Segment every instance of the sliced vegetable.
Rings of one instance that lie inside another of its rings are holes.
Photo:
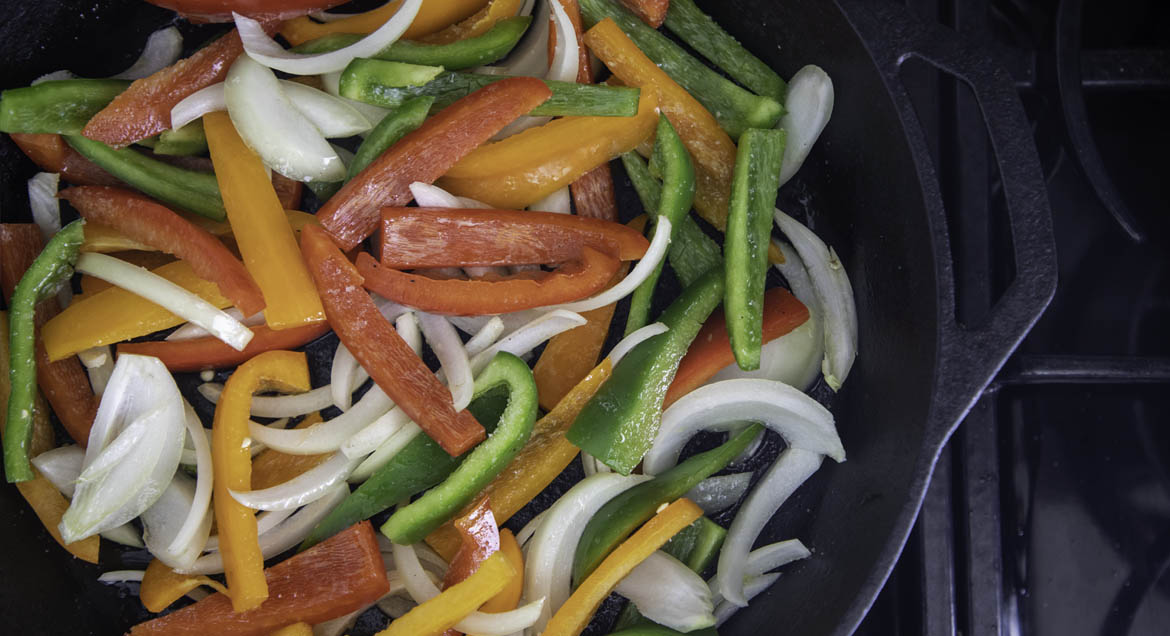
[[[159,135],[159,139],[152,150],[157,155],[191,156],[204,153],[208,150],[201,122],[191,122],[178,128],[164,131]]]
[[[307,120],[325,137],[347,137],[367,131],[372,127],[371,121],[349,101],[292,80],[279,80],[274,84],[271,76],[247,65],[235,74],[237,80],[229,92],[227,81],[211,85],[189,96],[175,106],[171,114],[173,124],[185,130],[193,124],[198,128],[202,149],[206,151],[206,141],[202,127],[197,120],[207,113],[229,110],[227,94],[233,93],[232,108],[235,121],[251,124],[243,127],[256,132],[248,135],[249,140],[264,145],[267,154],[274,144],[265,138],[277,124],[301,136],[307,135],[302,117]],[[277,121],[257,121],[256,110],[280,115]],[[153,152],[160,154],[159,148],[170,131],[164,131]],[[261,131],[268,126],[269,132]]]
[[[121,80],[87,79],[70,79],[44,82],[32,86],[5,90],[0,96],[0,132],[13,133],[35,133],[78,134],[90,119],[129,86],[129,82]]]
[[[68,182],[79,185],[120,185],[119,180],[103,170],[68,145],[60,135],[52,134],[32,134],[10,133],[9,137],[21,150],[26,156],[46,172],[59,173]]]
[[[657,623],[685,633],[714,626],[716,621],[710,588],[701,577],[676,558],[660,550],[653,553],[632,570],[615,588],[616,593],[630,600],[642,615]]]
[[[686,493],[687,498],[692,500],[708,514],[713,514],[729,508],[738,502],[749,489],[752,472],[744,472],[707,478]]]
[[[665,23],[668,29],[688,45],[706,57],[737,81],[759,95],[771,98],[781,103],[785,101],[787,87],[783,79],[764,62],[750,52],[698,7],[693,0],[674,0],[669,3],[669,11],[665,16]]]
[[[617,222],[618,218],[616,198],[609,164],[604,164],[585,173],[570,185],[574,205],[579,216]]]
[[[315,22],[306,17],[298,17],[287,21],[280,27],[280,34],[288,41],[295,46],[326,35],[337,33],[348,33],[367,34],[375,31],[398,13],[403,4],[403,0],[394,0],[370,11],[342,16],[338,19],[320,23]],[[484,5],[484,0],[452,0],[445,2],[424,2],[412,20],[408,29],[402,34],[402,38],[418,38],[440,30],[473,14]]]
[[[253,458],[250,484],[251,490],[262,490],[287,482],[311,470],[330,458],[330,454],[288,454],[272,449],[262,452]],[[321,423],[322,419],[318,413],[312,413],[304,418],[295,428],[302,429]]]
[[[191,567],[202,552],[210,532],[212,519],[209,513],[211,489],[205,487],[206,500],[196,501],[196,481],[178,470],[157,500],[141,514],[140,519],[143,525],[143,539],[148,550],[167,567],[180,568]],[[197,522],[188,536],[179,537],[188,519],[193,519]],[[207,439],[200,424],[199,436],[206,451]],[[205,468],[209,473],[212,469],[211,462],[207,460]],[[210,451],[206,455],[210,460]]]
[[[489,0],[486,5],[482,5],[478,11],[443,28],[420,38],[424,42],[439,44],[451,43],[473,38],[485,33],[496,24],[511,17],[519,15],[531,15],[533,8],[533,2],[529,0]]]
[[[423,96],[407,100],[388,114],[373,129],[359,147],[347,169],[347,180],[353,180],[380,155],[399,141],[407,134],[422,125],[433,102],[433,98]]]
[[[268,511],[293,510],[319,500],[328,495],[335,486],[341,485],[356,466],[357,462],[335,452],[330,458],[311,469],[286,482],[260,490],[251,490],[247,488],[233,489],[229,490],[230,495],[238,502],[251,509]]]
[[[518,573],[502,554],[496,553],[486,559],[472,576],[451,587],[392,622],[389,628],[380,632],[378,636],[412,636],[428,634],[437,635],[450,628],[485,602],[503,590]]]
[[[227,593],[227,589],[219,582],[205,576],[180,574],[156,558],[151,561],[142,577],[139,595],[140,600],[147,611],[156,613],[162,611],[194,589],[204,586],[210,587],[221,593]]]
[[[831,80],[824,70],[814,65],[807,65],[799,70],[791,79],[785,104],[786,112],[777,126],[786,130],[789,136],[780,173],[779,184],[783,185],[799,170],[811,149],[829,121],[834,105],[834,88]]]
[[[622,4],[636,15],[640,19],[648,25],[656,29],[661,27],[667,16],[667,10],[671,0],[621,0]]]
[[[500,551],[500,532],[491,510],[488,498],[482,498],[470,511],[454,520],[454,525],[461,537],[461,546],[452,559],[443,581],[443,587],[446,588],[464,580],[474,573],[481,563],[494,553]]]
[[[521,601],[523,593],[523,581],[524,563],[521,547],[512,532],[507,529],[503,529],[499,531],[500,537],[500,551],[519,575],[511,580],[509,584],[499,593],[482,606],[480,610],[485,613],[502,613],[516,609]]]
[[[215,337],[207,337],[174,341],[153,341],[120,343],[117,348],[118,354],[133,354],[157,357],[173,372],[185,372],[226,368],[236,366],[265,351],[294,349],[304,346],[329,332],[330,328],[326,321],[314,324],[277,331],[263,325],[250,327],[253,337],[243,350],[236,350]]]
[[[533,369],[542,408],[551,411],[581,382],[588,376],[596,363],[609,331],[609,327],[616,305],[614,304],[580,314],[587,320],[586,324],[552,338],[548,343]],[[619,271],[618,277],[624,272]]]

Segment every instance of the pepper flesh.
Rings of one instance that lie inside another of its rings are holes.
[[[157,559],[152,559],[146,570],[141,582],[139,594],[140,600],[147,611],[159,613],[197,587],[207,586],[226,594],[228,589],[218,582],[206,576],[179,574]]]
[[[284,22],[279,32],[293,47],[327,35],[338,33],[349,33],[368,34],[380,27],[394,15],[402,4],[402,0],[394,0],[372,10],[352,15],[340,20],[322,23],[315,22],[306,17],[300,17]],[[440,30],[471,15],[484,6],[486,0],[450,0],[443,2],[423,2],[410,26],[402,35],[402,39],[416,39]]]
[[[413,200],[408,186],[414,181],[432,182],[457,161],[518,117],[548,99],[552,92],[540,81],[533,78],[511,78],[493,83],[458,101],[427,120],[422,126],[408,134],[374,161],[325,203],[317,215],[322,224],[345,250],[352,249],[377,229],[379,208],[387,206],[401,206]]]
[[[503,555],[497,552],[485,560],[471,577],[445,590],[435,597],[417,606],[401,617],[392,621],[388,629],[378,632],[377,636],[438,636],[504,589],[518,574]]]
[[[295,455],[283,453],[269,448],[256,456],[252,461],[251,490],[265,489],[288,481],[319,465],[331,457],[330,453],[311,455]],[[319,413],[314,412],[306,416],[295,428],[303,429],[323,421]]]
[[[232,230],[247,269],[261,289],[266,303],[265,319],[268,326],[278,330],[323,321],[324,312],[312,279],[300,255],[294,235],[284,211],[258,156],[246,146],[236,131],[226,112],[206,114],[203,119],[212,159]]]
[[[59,173],[65,181],[78,185],[121,185],[120,181],[68,146],[59,134],[34,134],[12,133],[8,135],[27,157],[45,172]]]
[[[552,617],[543,633],[544,636],[576,636],[583,631],[601,603],[625,576],[678,532],[703,515],[702,510],[686,498],[675,501],[662,510],[611,553],[591,575],[581,583],[566,602]]]
[[[370,132],[362,142],[348,168],[347,181],[355,178],[373,161],[407,134],[422,125],[434,100],[430,97],[419,97],[408,100],[385,116]]]
[[[558,335],[550,339],[533,370],[542,408],[550,411],[592,371],[607,337],[611,320],[617,303],[580,314],[587,320],[585,324]],[[612,282],[624,276],[624,271],[619,271]]]
[[[280,330],[274,330],[264,325],[251,326],[253,337],[241,352],[213,336],[173,341],[152,341],[118,344],[117,353],[145,355],[159,358],[171,372],[186,372],[226,368],[236,366],[266,351],[294,349],[305,345],[328,333],[331,327],[325,322]]]
[[[759,95],[769,97],[783,103],[786,96],[787,86],[784,80],[764,62],[752,54],[698,7],[693,0],[672,0],[664,18],[667,28],[691,47],[705,56],[732,77]],[[668,2],[663,1],[664,10]]]
[[[480,564],[492,554],[501,550],[500,532],[492,512],[489,499],[485,497],[480,499],[472,509],[452,522],[461,536],[461,543],[459,549],[449,563],[448,569],[444,577],[442,587],[447,588],[466,579],[474,573]]]
[[[671,3],[671,0],[621,0],[622,4],[641,19],[646,24],[656,29],[662,26],[667,17],[667,10]]]
[[[513,610],[519,605],[523,591],[523,576],[515,576],[502,591],[481,606],[480,611],[487,613],[497,613]],[[507,529],[501,529],[499,533],[500,541],[500,552],[511,565],[516,572],[520,573],[524,571],[523,553],[513,533]]]
[[[617,222],[618,216],[615,189],[609,164],[602,164],[584,174],[570,185],[571,194],[577,215],[585,217]]]
[[[655,91],[647,90],[641,93],[637,115],[630,117],[564,117],[476,149],[450,168],[439,182],[440,186],[458,195],[470,197],[500,208],[520,208],[528,206],[576,180],[585,173],[634,148],[651,134],[657,121],[658,98]]]
[[[474,13],[449,25],[442,29],[421,37],[420,41],[436,44],[447,44],[472,38],[484,34],[499,22],[517,15],[525,0],[491,0]]]
[[[384,564],[372,527],[366,522],[351,527],[309,550],[276,564],[263,572],[270,594],[269,600],[256,609],[240,613],[234,613],[231,600],[222,593],[214,594],[194,604],[134,627],[130,633],[134,636],[203,636],[210,634],[233,636],[265,636],[284,626],[298,622],[318,624],[363,608],[373,603],[389,591]]]
[[[309,225],[302,230],[302,250],[322,297],[329,322],[342,342],[393,402],[452,456],[459,455],[482,440],[486,436],[483,428],[468,411],[455,411],[450,392],[432,373],[383,317],[362,286],[363,278],[321,228]]]
[[[0,96],[0,131],[10,133],[51,133],[78,134],[89,120],[130,85],[125,80],[96,79],[70,79],[44,82],[31,86],[6,90]]]

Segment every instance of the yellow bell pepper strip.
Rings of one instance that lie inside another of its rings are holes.
[[[123,289],[111,287],[76,301],[43,326],[42,335],[50,361],[56,361],[93,347],[111,344],[142,336],[181,324],[186,321],[155,304]],[[182,287],[221,309],[230,306],[230,301],[222,296],[215,284],[197,277],[188,264],[182,261],[176,261],[152,270],[156,274]]]
[[[298,622],[280,629],[272,633],[272,636],[312,636],[313,634],[312,626],[304,622]]]
[[[153,559],[148,566],[141,582],[139,597],[144,607],[149,611],[155,613],[161,612],[187,593],[200,586],[208,586],[226,595],[229,591],[220,583],[204,575],[188,575],[178,573],[157,559]]]
[[[523,576],[515,576],[503,590],[480,607],[479,611],[487,613],[499,613],[514,610],[519,604],[523,591]],[[499,533],[500,545],[499,552],[512,566],[515,571],[519,573],[524,571],[523,555],[520,547],[513,533],[507,529],[501,529]]]
[[[558,335],[549,341],[533,370],[537,384],[540,406],[546,410],[552,410],[590,371],[597,360],[607,336],[616,305],[612,304],[595,310],[580,313],[587,320],[585,324]],[[624,269],[619,271],[618,276],[624,276]]]
[[[438,185],[457,195],[470,197],[499,208],[516,209],[525,207],[574,182],[584,174],[634,148],[652,134],[657,122],[658,97],[655,90],[642,90],[638,110],[634,117],[565,117],[496,142],[480,146],[449,169]]]
[[[262,291],[267,305],[264,313],[267,326],[278,330],[324,321],[325,314],[312,279],[302,259],[298,245],[283,208],[258,156],[245,145],[225,112],[207,114],[203,119],[211,156],[229,220],[246,267]]]
[[[212,449],[214,472],[213,502],[227,582],[234,610],[240,612],[256,608],[268,598],[268,587],[265,579],[263,559],[258,542],[257,524],[254,511],[237,502],[228,491],[251,489],[251,457],[246,443],[252,395],[259,391],[303,392],[311,389],[305,353],[284,351],[271,351],[259,355],[239,367],[228,380],[215,412],[212,436]]]
[[[313,468],[327,460],[332,455],[328,453],[313,455],[292,455],[269,449],[257,455],[252,461],[251,484],[251,490],[262,490],[286,482]],[[315,412],[306,416],[295,428],[302,429],[323,421],[319,413]]]
[[[702,510],[690,500],[683,498],[668,505],[611,553],[591,575],[587,577],[553,616],[544,631],[542,636],[576,636],[583,631],[602,602],[625,576],[680,531],[702,516]]]
[[[502,20],[518,15],[525,0],[490,0],[490,2],[472,15],[443,29],[420,38],[424,42],[434,44],[446,44],[475,37],[485,33]]]
[[[351,33],[368,34],[380,27],[396,13],[403,0],[393,0],[376,9],[331,22],[318,23],[306,17],[299,17],[285,22],[278,31],[291,45],[296,46],[323,36],[338,33]],[[402,39],[416,39],[439,31],[474,14],[484,6],[486,0],[428,0],[422,4],[413,22],[403,35]],[[509,15],[516,15],[515,10]]]
[[[519,574],[502,554],[497,552],[485,560],[473,575],[461,582],[448,588],[435,597],[419,605],[401,617],[393,621],[388,628],[378,633],[377,636],[438,636],[502,591]]]

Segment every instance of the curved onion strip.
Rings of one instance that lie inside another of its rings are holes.
[[[660,322],[656,322],[640,328],[631,333],[618,342],[607,356],[615,366],[636,346],[646,340],[657,335],[667,332],[669,328],[665,324]]]
[[[186,323],[175,330],[164,339],[167,341],[178,341],[187,340],[205,337],[211,335],[207,330],[200,326],[193,323]],[[230,307],[223,310],[225,313],[249,327],[264,324],[264,315],[262,311],[248,317],[244,317],[241,311],[234,307]]]
[[[111,348],[107,345],[102,345],[79,351],[77,355],[83,366],[89,369],[101,367],[107,364],[112,365],[113,359]]]
[[[457,411],[465,408],[471,401],[474,381],[467,353],[456,330],[444,317],[423,312],[417,312],[416,316],[425,339],[434,352],[440,363],[453,399],[454,407]]]
[[[308,504],[329,494],[333,486],[343,483],[358,463],[340,453],[336,453],[330,459],[290,480],[266,489],[245,491],[228,490],[233,498],[244,506],[258,510],[277,510],[294,509]]]
[[[766,545],[756,549],[749,553],[745,573],[749,577],[758,576],[794,561],[803,559],[811,556],[811,552],[799,539],[791,539]]]
[[[475,67],[474,72],[485,74],[538,77],[544,77],[549,68],[548,53],[547,49],[550,23],[550,3],[546,0],[536,4],[532,23],[520,42],[499,65]],[[575,81],[575,77],[567,81]]]
[[[355,459],[363,459],[380,448],[387,441],[411,421],[408,415],[399,408],[394,408],[349,438],[341,447],[341,452],[348,457]]]
[[[102,532],[100,534],[102,538],[118,544],[134,548],[144,548],[145,545],[137,529],[130,522]]]
[[[305,393],[276,396],[256,396],[252,397],[251,414],[256,417],[279,418],[296,417],[325,409],[332,405],[329,386],[315,388]],[[207,400],[213,404],[217,404],[224,389],[224,385],[220,383],[206,382],[197,386],[197,391]]]
[[[516,76],[528,76],[570,82],[576,82],[578,59],[576,33],[564,9],[554,0],[546,0],[537,6],[535,21],[511,55],[501,65],[480,67],[475,71],[484,74],[500,74]],[[547,123],[553,118],[544,116],[521,116],[493,136],[493,140],[500,140]],[[552,19],[555,24],[557,38],[553,58],[549,61],[548,52],[550,6]]]
[[[807,65],[799,70],[789,81],[785,103],[785,113],[776,126],[786,131],[788,135],[778,182],[782,186],[798,171],[830,119],[834,105],[834,88],[831,80],[824,70],[814,65]]]
[[[332,360],[330,380],[330,391],[334,405],[342,411],[347,411],[352,403],[352,394],[356,387],[357,381],[357,371],[361,366],[343,343],[338,343]]]
[[[92,253],[82,253],[77,260],[75,267],[77,272],[94,276],[153,302],[178,316],[203,327],[217,338],[237,350],[242,351],[253,336],[252,331],[238,321],[196,295],[146,269],[104,254]]]
[[[47,451],[36,456],[31,459],[31,464],[67,498],[72,498],[77,478],[80,474],[85,452],[79,445],[65,445]]]
[[[210,445],[203,426],[191,406],[184,401],[187,431],[192,440],[196,453],[197,480],[190,511],[182,526],[176,533],[172,543],[165,549],[174,554],[181,554],[186,546],[197,543],[197,536],[201,534],[205,543],[210,527],[210,510],[213,481],[212,459]],[[208,521],[206,531],[201,527]]]
[[[332,73],[324,73],[319,76],[323,87],[327,93],[341,100],[362,114],[369,122],[380,122],[387,114],[391,112],[390,109],[386,109],[359,101],[348,99],[340,95],[340,72],[334,72]]]
[[[471,198],[457,196],[437,186],[423,182],[412,182],[409,187],[416,202],[420,207],[458,208],[490,209],[491,206]]]
[[[527,209],[531,211],[539,211],[563,214],[571,214],[571,195],[568,186],[555,190],[546,197],[530,205]]]
[[[475,356],[496,342],[503,333],[504,329],[504,321],[497,316],[493,316],[464,344],[464,348],[468,356]]]
[[[155,503],[140,516],[144,528],[143,537],[149,551],[158,559],[169,567],[190,567],[201,554],[211,528],[211,519],[207,514],[207,503],[200,509],[195,499],[196,482],[180,471],[175,474],[170,484]],[[197,521],[188,539],[178,542],[180,532],[188,520],[194,517]]]
[[[588,321],[573,311],[558,308],[543,314],[476,355],[470,361],[472,373],[477,375],[487,366],[497,353],[504,351],[517,356],[522,356],[554,336],[561,333],[582,325]]]
[[[279,85],[293,106],[319,129],[322,135],[328,138],[340,138],[353,136],[370,130],[374,126],[369,119],[346,101],[321,90],[296,82],[284,80]]]
[[[536,515],[515,535],[518,545],[523,549],[539,528],[540,524],[546,517],[546,511],[542,511]]]
[[[580,452],[583,470],[586,477],[601,473],[610,473],[614,471],[609,466],[598,460],[593,456],[586,452]]]
[[[396,41],[406,30],[414,19],[423,0],[405,0],[393,16],[380,27],[354,44],[334,51],[311,55],[302,55],[287,51],[265,33],[260,23],[255,20],[233,13],[235,23],[248,56],[269,67],[292,74],[307,75],[341,71],[354,59],[360,57],[372,57]]]
[[[103,573],[97,577],[98,582],[105,583],[136,582],[141,582],[145,574],[145,570],[116,570]]]
[[[654,272],[663,259],[669,246],[671,227],[669,219],[658,217],[654,236],[646,253],[630,273],[617,284],[589,299],[558,305],[552,308],[578,312],[590,311],[617,302],[630,294]]]
[[[632,602],[643,616],[661,625],[685,633],[713,626],[716,620],[711,590],[701,577],[676,558],[660,550],[654,552],[619,582],[614,591]]]
[[[47,73],[36,78],[29,84],[34,86],[44,82],[66,80],[74,79],[78,76],[67,69],[63,69]]]
[[[574,27],[567,13],[559,1],[550,1],[546,3],[551,7],[552,20],[556,30],[556,42],[553,56],[544,79],[566,82],[576,82],[579,65],[579,44]],[[547,41],[545,48],[547,56]]]
[[[524,599],[547,598],[548,602],[538,621],[533,625],[532,634],[541,633],[551,617],[570,596],[570,580],[574,554],[587,522],[605,503],[622,492],[651,478],[644,475],[623,476],[615,473],[593,475],[577,483],[548,509],[542,522],[528,545],[528,555],[525,561],[525,578]]]
[[[826,353],[822,367],[826,381],[834,391],[838,390],[847,377],[857,354],[858,326],[856,310],[852,288],[846,271],[835,252],[807,227],[776,208],[774,212],[775,222],[791,241],[794,248],[804,262],[818,300],[824,323]]]
[[[279,451],[290,454],[307,455],[318,454],[335,451],[353,435],[389,411],[393,406],[392,402],[376,384],[370,388],[362,398],[347,411],[337,417],[327,421],[314,424],[305,428],[284,430],[261,425],[254,422],[249,422],[249,434],[253,439]]]
[[[272,530],[292,515],[296,511],[293,509],[283,510],[264,511],[256,515],[258,536],[262,536],[266,533]],[[219,549],[219,542],[218,535],[212,535],[208,539],[204,547],[204,552],[211,552]]]
[[[395,329],[407,344],[417,355],[421,355],[422,347],[422,336],[416,315],[411,311],[406,311],[395,319]]]
[[[421,428],[411,420],[405,424],[387,439],[367,458],[359,464],[350,476],[349,481],[355,483],[365,481],[375,472],[391,460],[399,452],[417,436],[422,433]]]
[[[780,577],[780,573],[774,573],[751,578],[745,582],[744,589],[745,598],[749,601],[761,593],[769,587]],[[716,627],[720,627],[741,608],[727,601],[722,601],[716,608],[714,613],[716,618]]]
[[[396,619],[404,615],[418,605],[413,600],[399,596],[389,596],[379,600],[376,604],[380,610],[392,619]],[[395,572],[395,582],[401,584],[401,577]]]
[[[729,508],[739,501],[750,486],[752,472],[745,472],[707,478],[690,490],[685,497],[691,500],[708,514],[712,514]]]
[[[224,82],[219,82],[207,86],[192,93],[173,106],[170,114],[172,129],[178,129],[208,113],[228,110],[224,94]]]
[[[47,241],[61,229],[61,223],[59,201],[57,197],[61,175],[55,173],[39,172],[27,181],[27,187],[30,210],[34,222],[40,231],[43,239]]]
[[[177,27],[171,26],[155,31],[150,35],[140,56],[129,68],[110,79],[119,79],[136,80],[150,76],[177,61],[182,51],[183,39]]]
[[[425,543],[419,543],[414,545],[416,556],[426,570],[433,575],[436,582],[440,581],[446,574],[449,567],[448,562],[439,555]],[[393,553],[393,543],[382,534],[378,534],[377,538],[379,549],[382,553],[387,569],[396,569]]]
[[[111,348],[107,346],[95,347],[87,350],[93,357],[87,360],[79,354],[85,364],[87,374],[93,391],[99,398],[103,395],[114,367],[114,358]],[[96,355],[99,349],[103,354]]]

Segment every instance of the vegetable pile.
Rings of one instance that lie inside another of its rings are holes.
[[[825,460],[846,460],[832,413],[805,392],[822,376],[832,392],[844,384],[857,351],[857,320],[848,275],[837,254],[806,226],[775,208],[779,189],[797,172],[830,117],[834,90],[824,71],[808,65],[786,82],[688,0],[399,0],[364,13],[324,13],[338,1],[150,0],[198,21],[232,21],[235,28],[181,60],[182,38],[173,26],[150,35],[140,61],[113,79],[85,79],[63,71],[0,94],[0,128],[44,171],[28,182],[32,224],[0,224],[0,347],[4,470],[59,545],[97,566],[103,539],[150,553],[147,569],[103,572],[105,583],[133,582],[145,609],[160,615],[133,627],[131,634],[343,634],[363,612],[380,612],[386,634],[580,634],[613,592],[628,602],[611,630],[625,634],[710,634],[776,579],[773,569],[812,554],[798,539],[754,547],[766,523]],[[769,434],[783,439],[783,449],[758,478],[742,468]],[[611,163],[619,160],[643,210],[618,209]],[[312,386],[309,351],[332,348],[328,385]],[[551,487],[579,458],[585,476],[567,489]],[[178,390],[192,372],[202,376],[197,403]],[[50,411],[70,441],[58,446]],[[688,443],[705,431],[698,453]]]

